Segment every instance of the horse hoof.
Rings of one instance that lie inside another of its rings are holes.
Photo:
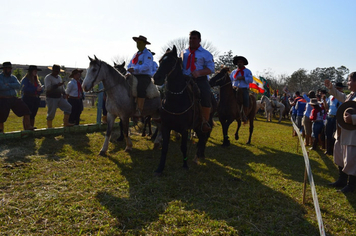
[[[235,140],[239,140],[239,136],[237,135],[235,135]]]
[[[132,148],[126,147],[125,150],[125,152],[129,152],[128,153],[132,151]]]
[[[154,175],[156,177],[161,177],[162,176],[162,172],[156,172],[155,170]]]
[[[155,150],[159,150],[161,148],[161,144],[159,143],[154,143],[154,145],[153,149]]]
[[[249,141],[247,142],[245,143],[247,144],[251,144],[251,142]]]
[[[117,138],[117,141],[123,141],[124,140],[124,136],[119,136],[121,137]]]
[[[99,154],[100,156],[104,156],[105,157],[106,156],[106,152],[104,151],[100,151]]]
[[[199,159],[197,156],[195,156],[192,161],[198,165],[200,164]]]

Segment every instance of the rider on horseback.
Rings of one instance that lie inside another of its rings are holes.
[[[233,59],[233,64],[238,66],[238,69],[236,69],[230,74],[230,78],[232,82],[233,87],[237,89],[238,88],[242,89],[243,95],[243,111],[241,115],[242,119],[242,121],[246,124],[247,120],[246,114],[248,114],[249,102],[249,83],[253,83],[253,77],[251,71],[244,66],[249,64],[246,58],[242,56],[235,56]]]
[[[200,43],[201,41],[201,36],[200,32],[196,31],[191,31],[189,39],[189,48],[183,51],[183,74],[185,75],[192,76],[200,89],[201,97],[200,96],[201,102],[202,124],[202,132],[208,132],[212,130],[208,122],[209,121],[211,105],[211,89],[208,80],[207,75],[215,72],[213,57],[211,53],[205,49],[201,47]]]
[[[151,82],[151,78],[153,65],[153,56],[151,52],[146,48],[146,45],[150,45],[150,42],[148,42],[146,37],[140,35],[139,37],[133,37],[133,39],[136,43],[139,51],[136,53],[134,55],[128,66],[128,72],[132,74],[136,77],[138,81],[137,90],[137,112],[135,116],[141,116],[142,111],[144,106],[144,103],[146,95],[146,90]]]

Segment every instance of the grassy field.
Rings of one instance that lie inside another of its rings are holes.
[[[134,149],[131,153],[124,153],[125,143],[110,143],[107,157],[97,156],[103,142],[104,132],[55,136],[5,141],[0,144],[0,235],[318,235],[319,232],[309,184],[307,188],[307,203],[302,205],[302,191],[304,175],[304,162],[301,151],[297,152],[297,138],[291,136],[292,128],[289,121],[266,123],[262,117],[257,118],[251,145],[245,145],[248,133],[248,126],[242,126],[240,133],[241,139],[237,141],[233,139],[236,123],[232,125],[229,131],[232,145],[226,149],[220,146],[222,142],[221,126],[217,121],[207,145],[207,156],[198,166],[191,161],[195,151],[194,140],[189,143],[189,171],[182,169],[182,157],[179,150],[180,142],[172,138],[170,145],[166,168],[162,177],[156,177],[152,174],[159,162],[160,152],[152,150],[153,144],[148,138],[142,137],[132,129]],[[323,151],[310,151],[310,163],[312,169],[325,229],[328,235],[356,235],[355,222],[356,193],[345,195],[327,187],[327,183],[337,179],[337,170],[332,161],[332,157],[323,155]],[[90,114],[89,109],[83,116],[83,123],[95,123],[96,116],[94,108]],[[21,119],[13,117],[5,125],[7,132],[11,127],[16,128],[16,124],[11,125],[14,119],[19,126]],[[57,126],[61,126],[62,116],[57,111]],[[37,127],[45,127],[45,122],[39,119]],[[115,131],[114,138],[119,134]]]

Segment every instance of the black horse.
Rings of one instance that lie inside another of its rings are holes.
[[[163,141],[162,146],[160,163],[156,171],[157,176],[161,174],[165,166],[166,159],[170,138],[170,133],[172,129],[181,134],[181,144],[180,148],[183,155],[183,168],[188,168],[187,161],[187,151],[188,129],[194,129],[199,139],[197,146],[197,150],[195,158],[197,160],[205,157],[204,151],[205,151],[206,144],[211,132],[203,133],[200,128],[201,123],[200,116],[199,101],[197,88],[191,77],[183,75],[182,70],[182,59],[177,57],[177,50],[175,45],[172,50],[166,52],[161,58],[159,67],[153,78],[154,78],[155,84],[162,85],[165,81],[165,98],[162,103],[161,114],[162,128],[162,137]],[[210,116],[209,123],[212,128],[213,123],[212,121],[213,107]]]
[[[218,112],[219,120],[222,126],[223,136],[223,142],[222,146],[229,146],[230,144],[228,133],[228,129],[231,123],[235,120],[237,121],[238,125],[235,135],[235,140],[239,139],[238,133],[241,126],[241,118],[240,113],[242,105],[242,91],[239,90],[235,91],[232,86],[231,80],[229,76],[229,68],[223,68],[220,72],[210,79],[209,83],[212,87],[216,86],[220,86],[220,93],[218,105]],[[251,93],[249,96],[249,105],[248,114],[245,114],[250,123],[249,130],[249,136],[248,140],[246,144],[250,144],[254,126],[253,125],[254,120],[256,112],[256,99]]]

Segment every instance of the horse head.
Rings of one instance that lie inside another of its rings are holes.
[[[94,59],[93,59],[90,57],[89,56],[90,62],[88,70],[87,68],[87,73],[84,79],[82,86],[84,91],[88,91],[92,89],[94,86],[95,85],[99,83],[103,80],[103,76],[100,76],[102,64],[102,61],[100,60],[94,55]]]
[[[128,72],[127,71],[125,68],[125,61],[121,64],[116,64],[114,61],[114,68],[120,72],[120,73],[124,75]]]
[[[174,45],[172,50],[167,50],[165,54],[163,55],[159,61],[160,64],[156,72],[153,77],[154,81],[156,85],[162,85],[165,81],[166,77],[175,69],[176,69],[176,66],[179,59],[177,55],[177,50],[175,45]]]
[[[209,80],[209,83],[211,87],[218,86],[222,86],[226,84],[227,82],[231,83],[231,81],[229,77],[229,73],[228,72],[230,71],[229,67],[224,67],[214,76]]]

